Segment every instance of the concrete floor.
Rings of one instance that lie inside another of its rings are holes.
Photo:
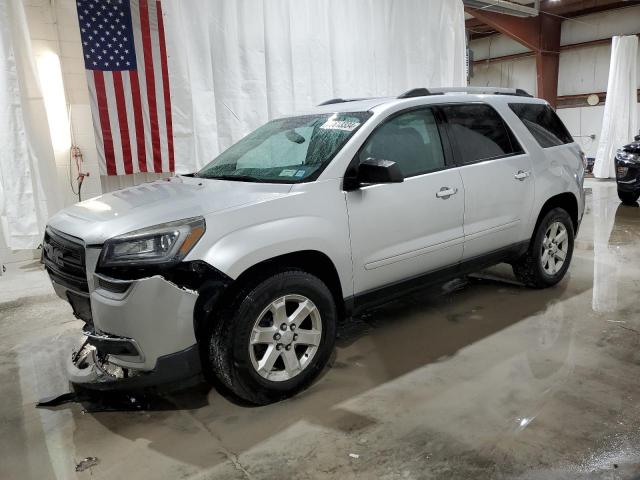
[[[0,479],[142,478],[166,479],[358,478],[409,479],[436,478],[640,478],[640,302],[640,208],[620,206],[613,182],[588,182],[587,211],[577,242],[570,274],[558,287],[542,291],[531,291],[515,284],[509,268],[497,267],[478,276],[451,282],[369,313],[341,329],[333,365],[316,384],[296,398],[267,407],[249,408],[235,405],[210,388],[202,388],[165,397],[163,404],[149,411],[87,413],[80,403],[49,409],[35,409],[38,399],[68,391],[61,365],[80,328],[66,303],[55,297],[38,263],[13,265],[0,281]],[[77,474],[76,463],[92,455],[100,463]]]

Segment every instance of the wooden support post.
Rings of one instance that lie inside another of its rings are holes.
[[[546,100],[555,108],[557,103],[557,92],[561,25],[562,19],[541,12],[537,17],[518,17],[486,11],[465,6],[466,11],[480,21],[490,26],[499,32],[515,40],[533,51],[536,58],[536,71],[537,75],[536,92],[537,96]]]

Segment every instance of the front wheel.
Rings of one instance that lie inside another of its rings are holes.
[[[546,214],[535,230],[527,253],[511,265],[518,280],[531,288],[545,288],[555,285],[564,277],[571,261],[574,245],[574,229],[572,221],[569,215],[564,209],[556,208]]]
[[[275,274],[256,285],[249,285],[238,293],[235,300],[223,311],[209,338],[209,358],[210,366],[217,378],[238,397],[253,404],[268,404],[291,396],[309,386],[326,365],[335,343],[337,315],[334,299],[328,288],[320,279],[306,272],[295,270],[287,270]]]
[[[635,191],[631,192],[625,191],[618,189],[618,196],[622,203],[627,205],[631,205],[635,204],[638,199],[639,197],[640,199],[640,191]]]

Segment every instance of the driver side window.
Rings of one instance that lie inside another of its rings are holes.
[[[387,121],[375,130],[365,143],[359,154],[359,164],[370,158],[389,160],[396,162],[405,178],[423,174],[444,168],[445,163],[441,139],[432,109],[427,108],[401,114]]]

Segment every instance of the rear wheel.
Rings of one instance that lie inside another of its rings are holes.
[[[555,285],[564,277],[571,261],[574,244],[574,231],[573,224],[569,215],[564,209],[556,208],[546,214],[537,227],[532,238],[527,253],[512,265],[514,273],[518,279],[526,285],[535,288],[544,288]]]
[[[297,270],[279,272],[254,286],[249,285],[237,295],[235,301],[224,310],[209,339],[209,359],[211,368],[219,380],[239,398],[255,404],[267,404],[289,397],[309,386],[325,366],[334,347],[337,315],[335,303],[332,294],[323,282],[313,275]]]
[[[629,192],[618,189],[618,194],[619,198],[624,204],[631,205],[635,204],[638,199],[639,197],[640,199],[640,191]]]

